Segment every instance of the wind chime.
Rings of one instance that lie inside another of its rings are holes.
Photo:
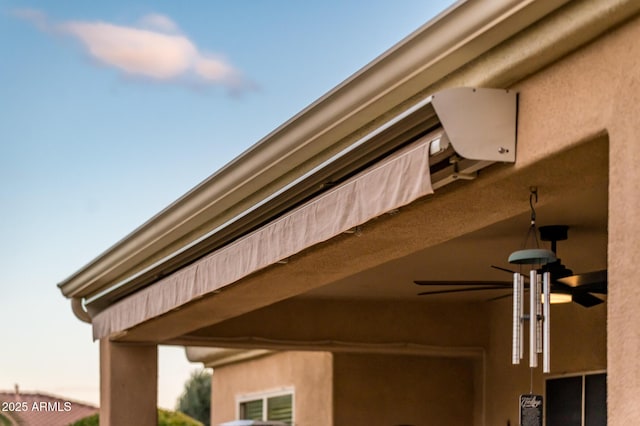
[[[533,394],[533,369],[538,367],[539,354],[542,354],[544,373],[550,373],[550,309],[551,279],[550,272],[544,270],[543,266],[557,260],[554,251],[540,248],[536,228],[536,215],[534,204],[538,197],[537,188],[533,187],[530,190],[530,201],[531,215],[530,226],[522,249],[514,252],[508,258],[509,263],[520,265],[520,271],[513,274],[513,319],[512,364],[519,364],[523,357],[524,351],[523,333],[524,323],[529,320],[529,365],[531,369],[530,388],[529,394],[520,395],[519,402],[519,424],[529,426],[543,426],[542,411],[543,396]],[[529,304],[528,315],[524,312],[525,304],[524,295],[526,285],[529,289]],[[527,284],[527,276],[521,272],[523,266],[527,265],[530,267]],[[533,248],[526,248],[531,239]]]
[[[539,355],[542,354],[543,372],[550,373],[550,307],[551,279],[550,272],[536,269],[557,260],[553,251],[545,249],[539,247],[536,225],[536,215],[534,204],[538,198],[537,188],[531,187],[530,194],[531,219],[529,229],[522,249],[514,252],[508,258],[509,263],[520,265],[520,271],[513,274],[513,329],[512,352],[512,364],[519,364],[523,358],[524,352],[523,331],[525,322],[529,321],[529,368],[537,368]],[[524,295],[526,286],[529,288],[529,304],[528,313],[525,313],[525,301]],[[527,265],[531,268],[527,276],[521,272],[522,267]],[[526,248],[531,240],[534,248]]]

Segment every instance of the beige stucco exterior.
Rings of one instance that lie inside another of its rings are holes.
[[[608,268],[609,280],[607,337],[608,405],[609,425],[631,424],[640,417],[640,405],[635,402],[632,395],[640,389],[640,368],[636,365],[640,347],[640,337],[633,331],[639,319],[637,307],[639,293],[635,290],[633,277],[640,251],[637,238],[640,234],[639,210],[640,198],[637,186],[640,181],[640,174],[636,165],[640,157],[639,133],[640,69],[640,54],[636,40],[640,37],[640,21],[636,18],[620,28],[533,77],[516,85],[521,94],[520,113],[520,156],[541,157],[546,153],[593,139],[601,135],[608,135],[609,153],[609,185]],[[574,172],[582,172],[578,164]]]
[[[100,425],[114,425],[157,424],[157,410],[156,406],[157,394],[157,367],[158,361],[156,345],[134,344],[123,344],[115,342],[100,341]]]
[[[393,213],[365,223],[356,235],[340,235],[295,254],[284,264],[274,264],[220,290],[104,338],[101,345],[102,423],[119,425],[107,415],[131,411],[134,401],[119,394],[113,385],[130,379],[141,393],[153,394],[155,344],[276,350],[281,352],[216,366],[213,379],[213,423],[234,419],[238,396],[285,387],[295,388],[296,425],[367,425],[367,414],[384,424],[483,425],[517,425],[517,396],[529,392],[530,370],[526,365],[511,366],[511,299],[491,301],[481,297],[418,298],[412,280],[426,274],[433,279],[497,279],[489,264],[504,264],[513,246],[513,234],[527,229],[529,186],[536,185],[540,191],[539,217],[581,222],[572,231],[589,243],[566,243],[564,253],[580,272],[608,268],[608,294],[605,303],[589,309],[570,304],[552,307],[551,374],[533,373],[533,392],[544,393],[544,377],[599,371],[607,371],[608,425],[634,425],[640,417],[637,395],[640,390],[640,337],[638,333],[640,296],[635,278],[640,256],[640,142],[640,20],[637,1],[573,1],[461,64],[429,62],[439,79],[404,79],[379,96],[387,102],[365,104],[352,132],[339,138],[341,146],[416,99],[447,87],[490,86],[519,92],[516,163],[487,167],[475,181],[452,184]],[[497,35],[476,30],[464,37],[467,48]],[[129,366],[140,364],[141,356],[152,368],[133,373]],[[500,19],[513,23],[525,18],[516,12]],[[347,124],[342,121],[322,135],[328,137]],[[141,424],[153,424],[153,418],[139,413]],[[85,291],[90,287],[79,281],[72,285]]]
[[[288,387],[295,393],[295,425],[363,425],[375,424],[495,425],[518,424],[517,396],[530,392],[530,371],[526,358],[519,367],[511,365],[511,300],[507,297],[481,312],[454,305],[455,314],[466,324],[475,324],[471,332],[479,337],[478,343],[484,350],[474,355],[459,353],[411,355],[338,352],[282,352],[214,367],[212,405],[212,425],[236,418],[239,397]],[[552,305],[553,328],[552,333],[552,374],[543,376],[539,368],[533,372],[533,392],[544,395],[544,378],[574,374],[607,371],[606,324],[606,304],[588,309],[572,304]],[[389,333],[398,331],[397,323],[389,322],[386,327]]]
[[[312,426],[320,426],[332,424],[333,414],[333,390],[332,357],[330,353],[316,352],[284,352],[264,356],[214,369],[212,380],[212,405],[211,424],[215,425],[238,418],[238,403],[239,399],[285,389],[294,391],[294,412],[296,423]]]
[[[340,425],[366,426],[374,422],[380,424],[474,424],[474,360],[400,355],[334,354],[323,352],[282,352],[264,356],[238,364],[215,367],[212,382],[212,425],[238,418],[238,404],[241,400],[279,391],[291,391],[294,395],[294,424],[313,426]],[[446,394],[441,392],[446,387]]]
[[[473,360],[463,359],[391,355],[336,354],[334,360],[334,418],[331,424],[362,426],[374,424],[390,424],[473,425],[473,403],[474,393]]]

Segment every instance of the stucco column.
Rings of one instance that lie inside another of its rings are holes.
[[[611,133],[611,154],[609,214],[608,275],[609,284],[608,305],[608,405],[609,425],[624,425],[633,424],[640,419],[640,404],[637,399],[640,388],[640,336],[638,329],[640,322],[640,223],[640,125],[635,131],[620,129]]]
[[[628,61],[622,68],[626,76],[624,85],[620,85],[616,98],[612,124],[609,128],[610,147],[609,200],[608,283],[608,423],[612,426],[637,424],[640,417],[640,403],[637,398],[640,391],[640,317],[640,79],[638,73],[640,69],[639,50],[629,48],[620,52]],[[637,39],[632,42],[637,46]]]
[[[100,339],[100,426],[157,426],[157,346],[152,344],[127,344],[109,341],[108,339]]]

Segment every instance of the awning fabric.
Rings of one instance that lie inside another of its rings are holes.
[[[212,253],[182,269],[108,307],[93,318],[93,338],[99,339],[128,329],[217,290],[257,271],[349,230],[387,212],[408,204],[420,197],[433,193],[429,167],[429,146],[431,139],[426,137],[365,170],[347,181],[240,239]]]

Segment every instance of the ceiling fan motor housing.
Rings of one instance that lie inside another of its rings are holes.
[[[550,241],[554,242],[559,241],[563,241],[568,239],[568,232],[569,226],[565,225],[550,225],[546,226],[541,226],[538,228],[540,233],[540,237],[542,241]]]

